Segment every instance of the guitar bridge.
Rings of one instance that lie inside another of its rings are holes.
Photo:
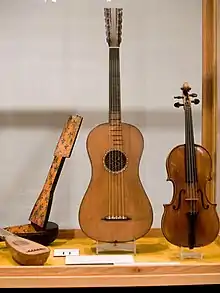
[[[127,221],[132,219],[126,216],[107,216],[103,218],[102,219],[102,220],[107,221]]]

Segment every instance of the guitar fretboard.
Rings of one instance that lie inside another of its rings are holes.
[[[109,51],[109,123],[112,125],[116,125],[120,124],[121,120],[121,110],[120,81],[120,56],[119,48],[111,48],[110,46]]]

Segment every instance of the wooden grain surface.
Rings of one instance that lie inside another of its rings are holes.
[[[64,239],[58,239],[50,246],[51,250],[51,254],[47,262],[44,266],[36,267],[32,266],[28,267],[20,266],[13,261],[8,250],[2,242],[0,245],[0,288],[11,287],[83,287],[97,287],[120,286],[146,286],[169,285],[204,284],[220,284],[220,242],[218,238],[212,245],[199,249],[204,255],[202,260],[179,260],[179,249],[170,244],[162,237],[147,237],[137,240],[137,255],[134,257],[136,262],[134,265],[115,266],[111,265],[79,266],[65,265],[63,257],[53,258],[53,249],[58,248],[79,248],[81,255],[89,255],[93,254],[94,241],[86,238]],[[161,266],[161,261],[167,264]],[[179,264],[174,264],[174,262],[179,262]]]
[[[215,201],[216,199],[216,164],[216,157],[217,123],[217,92],[218,88],[217,79],[217,27],[218,23],[217,14],[217,10],[220,3],[220,0],[202,0],[202,145],[209,151],[212,158],[213,164],[213,169],[212,180],[208,185],[208,192],[210,200]]]

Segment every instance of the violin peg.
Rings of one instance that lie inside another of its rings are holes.
[[[178,108],[182,106],[184,106],[184,104],[177,102],[175,104],[174,102],[174,107]]]
[[[190,102],[194,103],[196,105],[200,103],[200,100],[199,99],[195,99]]]
[[[196,93],[193,93],[188,96],[193,97],[195,97],[193,98],[197,97],[197,94]]]

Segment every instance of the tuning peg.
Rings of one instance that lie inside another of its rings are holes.
[[[174,102],[174,107],[178,108],[182,106],[184,106],[184,104],[177,102],[175,104]]]
[[[174,99],[183,99],[183,97],[181,96],[175,96]]]
[[[196,105],[200,103],[200,100],[199,99],[195,99],[190,102],[193,103]]]
[[[189,95],[189,96],[194,98],[198,96],[197,95],[196,93],[193,93]]]

